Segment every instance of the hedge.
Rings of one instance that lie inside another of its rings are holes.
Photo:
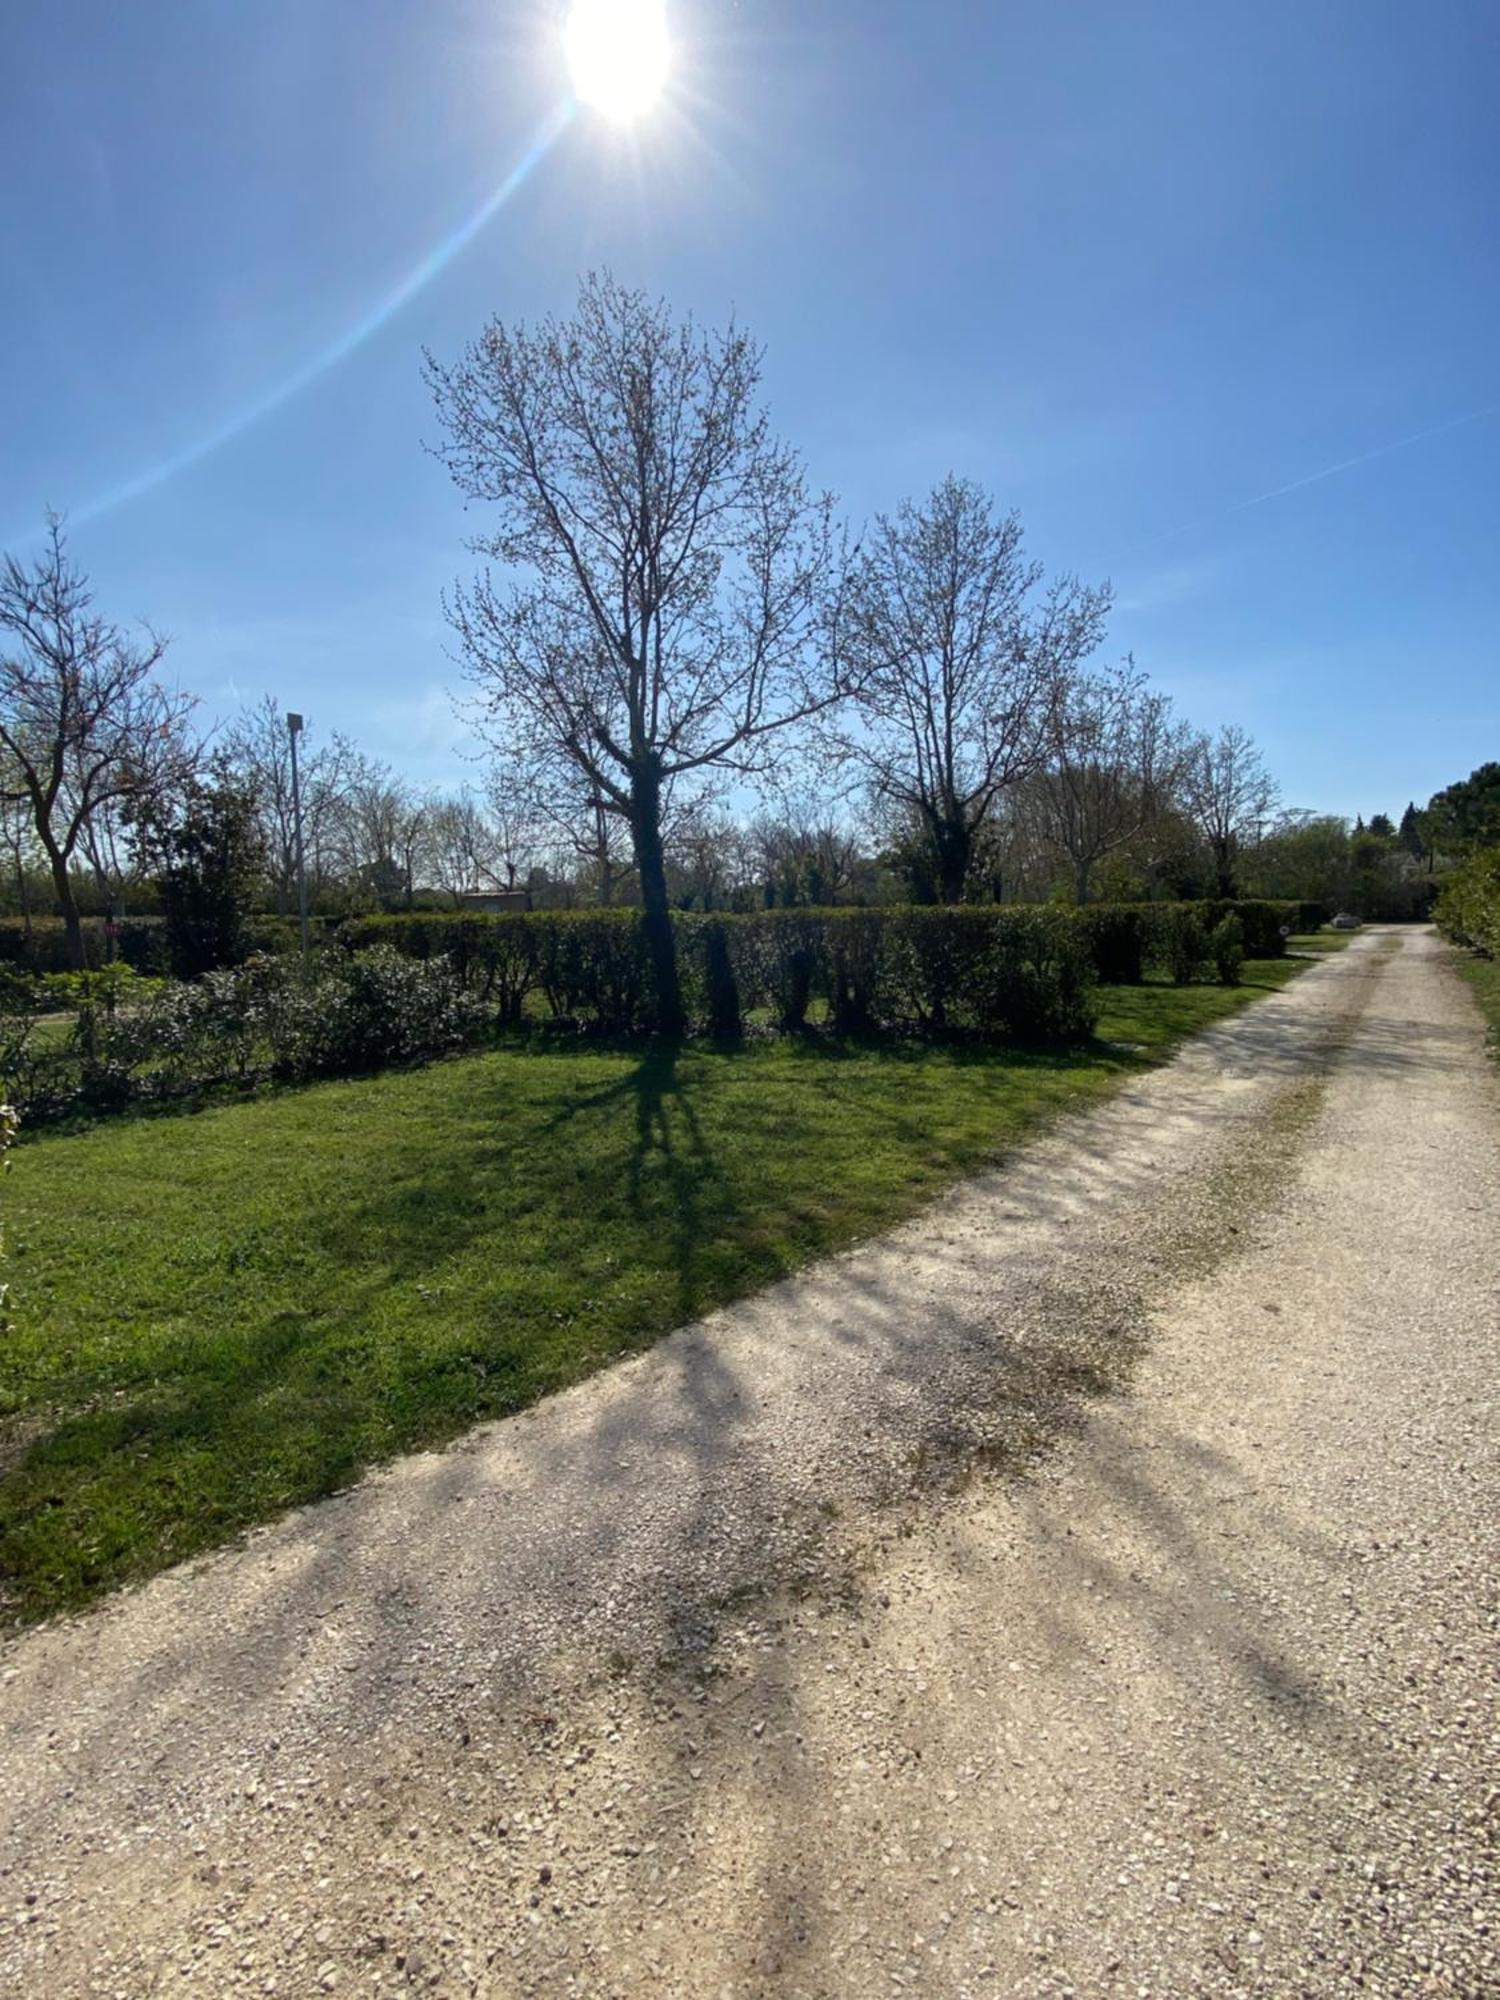
[[[348,921],[305,973],[291,952],[296,926],[272,919],[262,927],[272,951],[191,984],[138,978],[127,968],[65,981],[0,962],[0,1077],[31,1120],[104,1111],[221,1085],[344,1074],[468,1048],[521,1023],[530,1002],[567,1027],[630,1037],[650,1032],[655,1011],[642,918],[632,910],[490,914],[421,912]],[[1059,906],[783,910],[674,916],[685,1004],[695,1028],[726,1039],[739,1035],[752,1014],[791,1034],[825,1020],[836,1032],[979,1038],[1028,1044],[1075,1041],[1093,1030],[1097,979],[1127,982],[1156,967],[1178,981],[1237,981],[1244,952],[1280,951],[1288,905],[1183,903],[1071,909]],[[63,1040],[32,1038],[31,1023],[39,1004],[58,1005],[64,987],[77,1019]]]
[[[112,962],[123,963],[135,971],[155,976],[169,973],[168,948],[163,920],[158,917],[125,918],[117,925],[112,955],[104,919],[85,918],[82,925],[87,969],[97,970]],[[33,918],[29,928],[22,918],[0,918],[0,965],[16,966],[35,975],[72,972],[68,958],[65,927],[60,917]],[[296,949],[300,940],[297,919],[261,914],[250,919],[245,938],[251,954],[275,954]],[[330,928],[326,919],[313,919],[313,937],[326,936]]]
[[[755,1012],[786,1033],[802,1030],[816,1011],[840,1033],[901,1032],[931,1037],[974,1035],[1022,1041],[1066,1040],[1093,1027],[1093,983],[1137,983],[1152,969],[1180,981],[1237,978],[1240,957],[1282,956],[1283,933],[1305,919],[1294,903],[1208,902],[1151,905],[918,907],[822,910],[784,909],[746,914],[675,915],[684,1000],[695,1026],[732,1037]],[[410,958],[448,958],[463,985],[493,1006],[501,1025],[517,1026],[534,998],[552,1020],[625,1035],[649,1031],[653,1011],[649,963],[638,913],[626,909],[587,912],[417,913],[354,919],[339,936],[351,951],[388,943]]]
[[[1475,853],[1449,873],[1437,898],[1434,914],[1438,927],[1448,938],[1484,957],[1500,960],[1500,849],[1491,848]]]
[[[693,1023],[721,1037],[739,1034],[747,1014],[764,1011],[783,1032],[802,1030],[816,1005],[840,1032],[899,1031],[928,1035],[973,1034],[1023,1040],[1063,1039],[1089,1032],[1093,977],[1086,936],[1074,913],[1056,909],[895,909],[877,910],[777,910],[744,915],[680,913],[674,917],[685,1002]],[[340,937],[354,951],[386,942],[412,958],[447,957],[465,985],[493,1004],[503,1025],[517,1025],[530,997],[539,997],[551,1019],[629,1035],[649,1030],[653,1011],[649,961],[637,912],[621,911],[386,916],[347,923]]]
[[[480,1001],[461,986],[446,960],[423,965],[387,948],[358,954],[321,953],[307,974],[289,957],[260,956],[239,967],[210,972],[196,982],[141,980],[128,973],[85,975],[73,1022],[63,1038],[35,1038],[27,1014],[0,1012],[0,1064],[7,1096],[29,1125],[81,1114],[90,1116],[171,1100],[225,1086],[252,1087],[269,1080],[303,1081],[425,1061],[482,1042],[492,1025]]]
[[[64,973],[73,970],[68,957],[65,925],[60,917],[32,918],[29,927],[23,918],[0,918],[0,964],[15,965],[35,974]],[[156,975],[167,972],[165,934],[160,918],[127,918],[117,926],[113,957],[136,971]],[[87,969],[96,970],[110,962],[111,954],[104,920],[93,918],[84,920],[82,925]]]

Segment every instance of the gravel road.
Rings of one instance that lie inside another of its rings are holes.
[[[412,1458],[221,1553],[0,1649],[0,1990],[20,1994],[857,1996],[1500,1994],[1500,1553],[1500,1229],[1500,1091],[1469,996],[1429,932],[1375,932],[897,1231],[680,1333],[645,1356],[442,1453]]]

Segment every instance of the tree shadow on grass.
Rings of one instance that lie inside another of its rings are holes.
[[[223,1242],[188,1320],[211,1313],[211,1293],[226,1284],[295,1294],[298,1275],[283,1266],[288,1229],[303,1237],[310,1268],[338,1278],[310,1288],[303,1302],[199,1334],[190,1326],[174,1344],[173,1365],[93,1393],[29,1431],[0,1480],[0,1616],[55,1610],[200,1551],[266,1515],[334,1493],[371,1463],[452,1437],[474,1422],[507,1414],[651,1341],[729,1295],[782,1274],[785,1258],[725,1251],[743,1195],[711,1145],[681,1073],[679,1049],[652,1046],[627,1074],[569,1104],[566,1115],[591,1127],[577,1148],[535,1145],[535,1126],[507,1133],[502,1107],[483,1091],[469,1108],[461,1142],[436,1159],[417,1131],[381,1155],[379,1185],[351,1203],[346,1182],[319,1210]],[[613,1226],[639,1246],[629,1272],[641,1296],[630,1314],[590,1311],[604,1274],[590,1265],[591,1238]],[[495,1284],[476,1289],[471,1259],[493,1237]],[[390,1319],[391,1294],[399,1289],[408,1312]]]
[[[776,1124],[777,1107],[758,1101],[755,1051],[662,1042],[630,1047],[624,1072],[581,1078],[575,1049],[561,1105],[553,1073],[527,1098],[512,1066],[475,1065],[454,1141],[434,1150],[430,1125],[396,1116],[353,1199],[347,1183],[295,1223],[311,1269],[326,1266],[338,1281],[231,1328],[219,1343],[185,1333],[179,1365],[145,1382],[122,1383],[33,1436],[0,1487],[0,1573],[38,1609],[51,1609],[201,1549],[259,1518],[338,1490],[367,1466],[522,1407],[848,1239],[846,1190],[827,1190],[806,1172],[771,1191],[745,1184],[756,1171],[752,1125]],[[931,1065],[1042,1080],[1086,1068],[1101,1075],[1153,1067],[1151,1055],[1093,1043],[1062,1049],[813,1036],[793,1045],[790,1066],[814,1088],[864,1063],[913,1080],[913,1089],[832,1102],[824,1120],[855,1120],[845,1150],[919,1144],[929,1108],[915,1081]],[[286,1264],[287,1220],[227,1246],[235,1285],[268,1284],[295,1299],[301,1271]],[[993,1162],[963,1153],[972,1139],[956,1133],[934,1160],[912,1155],[912,1189],[934,1192],[942,1180]],[[1276,1073],[1289,1062],[1282,1028],[1225,1022],[1254,1071]],[[599,1245],[618,1229],[634,1294],[626,1308],[597,1306],[613,1277]],[[743,1068],[745,1145],[712,1097],[729,1062]],[[185,1303],[212,1328],[213,1284]],[[626,1050],[587,1051],[615,1073]],[[491,1251],[481,1281],[474,1274],[475,1251]],[[1035,1109],[1057,1109],[1058,1095],[1046,1091]],[[910,1207],[880,1192],[872,1206]],[[407,1295],[393,1319],[391,1292]]]

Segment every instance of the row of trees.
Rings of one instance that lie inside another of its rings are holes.
[[[926,739],[906,772],[894,729],[857,743],[846,729],[805,739],[801,757],[765,760],[759,808],[734,816],[708,783],[667,792],[658,823],[667,904],[706,908],[898,900],[1044,899],[1062,887],[1082,902],[1094,894],[1213,891],[1232,874],[1237,839],[1271,794],[1253,745],[1234,729],[1210,743],[1175,723],[1169,705],[1130,664],[1066,677],[1064,685],[991,714],[980,763],[967,767],[955,688],[953,729]],[[0,582],[0,628],[7,632],[0,734],[5,760],[6,904],[20,914],[60,910],[74,938],[84,912],[186,906],[211,930],[207,908],[240,899],[286,915],[296,907],[297,828],[289,737],[283,707],[269,695],[208,736],[196,733],[194,703],[158,679],[164,644],[155,634],[129,635],[97,616],[56,521],[43,554],[26,567],[11,559]],[[343,914],[505,887],[542,904],[643,901],[642,878],[630,828],[598,793],[567,787],[547,760],[498,751],[481,792],[421,793],[340,733],[320,739],[302,735],[300,797],[303,846],[313,908]],[[894,573],[943,519],[949,540],[988,543],[991,599],[1019,546],[1014,522],[996,525],[972,490],[948,482],[929,505],[882,526],[885,562]],[[924,778],[927,747],[946,759],[950,732],[954,751],[935,790]],[[1022,714],[1035,700],[1034,741],[1022,751]]]
[[[440,457],[485,524],[472,546],[484,565],[447,603],[471,682],[471,710],[490,761],[481,793],[423,797],[343,736],[303,737],[303,834],[313,898],[323,908],[401,907],[426,894],[524,886],[538,901],[638,901],[646,916],[663,1025],[681,1019],[671,907],[906,898],[934,901],[1294,891],[1264,880],[1276,853],[1291,874],[1315,836],[1279,815],[1277,789],[1250,737],[1233,726],[1206,737],[1183,723],[1132,662],[1100,666],[1110,592],[1070,576],[1048,578],[1026,552],[1019,519],[955,476],[851,538],[790,447],[774,436],[760,397],[761,352],[737,326],[711,333],[601,275],[584,280],[574,316],[528,328],[493,323],[454,364],[426,363],[441,427]],[[195,732],[192,702],[162,682],[160,637],[128,634],[97,615],[55,520],[42,555],[0,574],[0,776],[20,897],[40,869],[75,941],[86,893],[107,904],[151,881],[182,884],[189,853],[218,854],[221,871],[256,881],[270,908],[294,907],[296,849],[289,746],[282,709],[270,697],[211,737]]]
[[[773,435],[760,395],[761,352],[738,326],[709,333],[604,275],[585,278],[573,317],[511,328],[495,320],[454,364],[427,363],[442,433],[440,454],[465,499],[492,523],[471,545],[487,566],[453,593],[448,607],[495,746],[531,798],[556,814],[627,830],[665,1028],[680,1026],[681,1004],[670,917],[669,838],[674,819],[689,824],[735,788],[799,762],[839,793],[859,792],[910,880],[946,904],[971,895],[993,865],[996,829],[1022,786],[1047,839],[1068,853],[1084,897],[1099,861],[1142,831],[1178,794],[1192,799],[1226,886],[1249,817],[1270,811],[1275,792],[1248,740],[1231,731],[1212,744],[1191,740],[1130,666],[1103,676],[1086,671],[1103,638],[1109,589],[1044,573],[1026,554],[1018,517],[997,512],[980,488],[956,476],[876,522],[857,546],[837,524],[831,497],[812,488],[798,454]]]

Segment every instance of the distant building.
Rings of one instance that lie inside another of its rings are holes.
[[[460,909],[479,914],[495,914],[528,910],[532,907],[530,892],[524,888],[508,889],[470,889],[459,894]]]

